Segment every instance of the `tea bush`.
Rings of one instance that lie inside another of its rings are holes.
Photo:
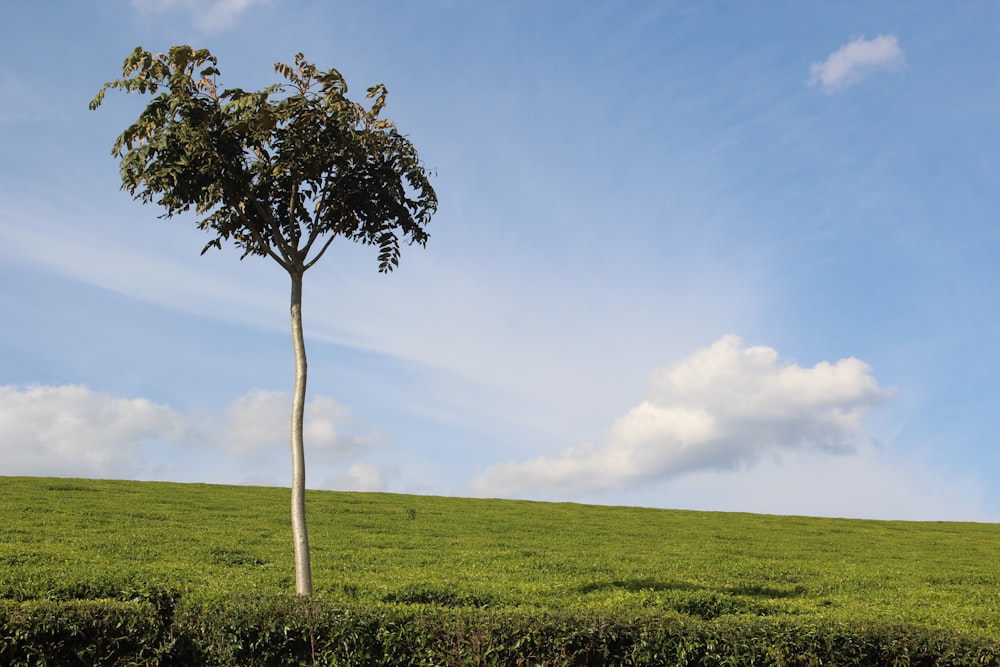
[[[315,593],[309,602],[282,596],[293,588],[287,489],[0,477],[0,665],[361,664],[527,665],[532,664],[996,664],[996,638],[1000,636],[1000,526],[991,524],[871,521],[767,516],[366,493],[308,492]]]
[[[901,665],[1000,665],[1000,644],[996,640],[924,627],[729,615],[707,622],[674,613],[643,612],[635,614],[474,609],[416,605],[343,607],[314,599],[246,596],[180,604],[170,622],[151,603],[110,601],[0,603],[0,665],[135,665],[167,667],[186,665],[291,667],[296,665],[399,666],[544,665],[550,667],[586,667],[602,665],[849,665],[870,666]]]

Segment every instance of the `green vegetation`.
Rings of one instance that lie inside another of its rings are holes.
[[[308,494],[317,597],[336,603],[432,604],[453,607],[521,608],[551,611],[669,609],[703,619],[732,614],[911,624],[1000,636],[1000,525],[846,520],[379,494],[316,491]],[[149,590],[173,590],[197,599],[213,599],[233,594],[284,594],[293,589],[287,510],[288,489],[59,479],[0,478],[0,598],[19,600],[120,599]]]
[[[308,498],[314,557],[315,596],[308,600],[295,598],[287,519],[288,489],[64,479],[0,478],[0,664],[64,664],[67,660],[110,665],[513,664],[819,664],[1000,665],[1000,525],[846,520],[361,493],[310,492]]]

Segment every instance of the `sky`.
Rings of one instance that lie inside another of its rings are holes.
[[[235,247],[198,255],[208,239],[189,215],[166,220],[122,191],[111,145],[149,100],[112,91],[96,112],[87,104],[137,45],[156,53],[179,43],[209,49],[219,58],[220,86],[259,89],[276,81],[273,65],[302,53],[321,68],[337,67],[359,101],[371,84],[386,84],[389,116],[418,148],[440,200],[426,248],[405,247],[397,271],[378,274],[377,249],[338,242],[306,276],[303,313],[310,372],[306,422],[307,486],[314,488],[856,518],[999,522],[1000,285],[1000,4],[988,2],[749,2],[378,0],[363,3],[298,0],[48,0],[0,7],[0,476],[56,476],[289,486],[288,422],[293,373],[287,274],[266,257],[241,260]]]

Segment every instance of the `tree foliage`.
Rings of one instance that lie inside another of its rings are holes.
[[[194,209],[199,227],[213,235],[202,252],[229,240],[247,255],[270,256],[288,271],[300,274],[316,263],[336,236],[378,247],[378,271],[389,272],[398,265],[401,243],[425,244],[428,236],[424,228],[437,208],[437,198],[415,148],[393,123],[379,116],[386,103],[387,89],[382,83],[367,89],[368,106],[349,100],[346,80],[336,69],[321,71],[298,53],[292,65],[277,63],[274,69],[284,81],[251,93],[238,88],[219,90],[217,58],[206,50],[177,45],[165,53],[153,54],[138,47],[124,60],[123,78],[106,83],[89,106],[96,110],[108,89],[155,95],[143,112],[116,140],[111,153],[121,160],[122,185],[134,198],[163,207],[165,218]]]

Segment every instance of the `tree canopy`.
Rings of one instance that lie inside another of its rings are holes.
[[[389,272],[398,265],[401,243],[425,244],[428,236],[424,228],[437,208],[437,197],[413,145],[390,121],[379,117],[388,95],[382,83],[366,90],[370,107],[347,99],[348,85],[336,69],[321,71],[298,53],[292,65],[277,63],[274,70],[285,80],[256,92],[219,88],[217,58],[207,50],[177,45],[165,53],[153,54],[138,47],[124,61],[123,78],[105,84],[89,106],[96,110],[109,88],[155,95],[140,116],[116,140],[111,153],[121,160],[122,185],[134,198],[163,207],[165,218],[194,209],[200,228],[214,235],[201,252],[230,240],[247,255],[270,256],[290,272],[300,274],[316,262],[337,236],[378,247],[378,271]]]

